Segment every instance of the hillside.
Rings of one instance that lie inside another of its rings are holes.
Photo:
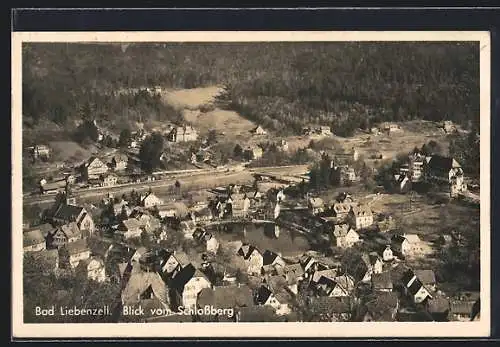
[[[236,111],[246,118],[278,132],[299,133],[303,126],[313,124],[330,125],[337,135],[350,136],[357,127],[366,128],[381,121],[403,121],[417,119],[436,121],[448,119],[468,127],[479,120],[479,51],[477,45],[466,43],[312,43],[242,43],[190,44],[183,43],[114,45],[33,43],[23,46],[23,111],[26,124],[37,124],[38,120],[47,119],[60,124],[89,114],[116,127],[121,127],[128,121],[140,119],[180,121],[179,112],[159,97],[137,93],[117,95],[116,91],[126,89],[159,86],[163,88],[186,89],[219,85],[225,86],[225,92],[219,99],[220,106]]]

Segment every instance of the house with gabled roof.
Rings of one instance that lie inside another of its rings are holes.
[[[376,252],[371,252],[369,253],[363,253],[361,256],[361,261],[358,268],[355,272],[359,273],[357,275],[359,279],[360,277],[362,282],[370,282],[374,274],[380,274],[383,270],[383,262],[378,253]]]
[[[262,254],[263,260],[263,268],[267,266],[276,267],[282,267],[282,269],[285,265],[285,262],[281,256],[277,253],[273,251],[269,250],[267,250]]]
[[[59,226],[53,234],[48,236],[48,242],[51,247],[59,248],[66,244],[74,242],[82,238],[82,234],[75,222],[70,222],[70,223]]]
[[[200,270],[196,268],[191,264],[186,265],[173,275],[171,282],[171,296],[174,300],[171,302],[171,306],[175,308],[179,306],[186,308],[195,308],[196,306],[197,298],[200,291],[205,288],[211,288],[212,285],[208,277]]]
[[[152,271],[145,271],[141,270],[140,265],[137,263],[133,265],[129,278],[122,291],[121,297],[122,305],[125,306],[134,308],[143,307],[146,315],[151,315],[151,309],[160,309],[164,310],[169,308],[169,302],[168,289],[165,283],[159,274],[159,273]]]
[[[188,255],[184,252],[174,252],[169,254],[165,256],[164,261],[160,264],[162,271],[164,275],[169,275],[173,277],[174,275],[185,267],[191,264]]]
[[[372,274],[371,279],[372,287],[372,291],[375,292],[390,292],[393,290],[393,286],[392,279],[390,271],[382,271],[384,272],[376,273]]]
[[[128,157],[127,155],[122,153],[117,153],[119,154],[114,155],[111,161],[111,165],[114,171],[122,171],[126,169],[128,165]]]
[[[315,215],[323,212],[324,210],[324,201],[320,198],[316,198],[312,197],[314,198],[309,198],[308,202],[308,206],[311,212],[311,213],[315,214]]]
[[[437,287],[436,277],[434,271],[429,269],[425,269],[421,270],[414,270],[415,275],[429,291],[434,292],[436,291]]]
[[[351,226],[357,230],[361,229],[366,228],[372,225],[374,220],[373,215],[371,208],[367,205],[359,205],[357,206],[351,206],[348,216],[348,220]]]
[[[133,238],[138,238],[142,235],[143,230],[140,223],[137,219],[133,218],[128,218],[130,219],[123,220],[119,225],[115,233],[117,235],[121,238],[125,239],[126,240]]]
[[[78,275],[84,276],[84,278],[98,282],[102,282],[106,281],[106,274],[104,261],[98,257],[94,256],[87,259],[84,259],[79,262],[75,270]]]
[[[82,175],[85,180],[94,179],[99,179],[100,176],[107,173],[109,169],[107,165],[97,157],[93,156],[92,156],[85,163],[84,162]]]
[[[352,206],[358,204],[347,202],[334,202],[331,207],[333,214],[334,218],[335,217],[340,221],[341,221],[347,218],[351,209]]]
[[[260,274],[263,264],[263,257],[257,248],[252,245],[248,244],[243,244],[237,252],[237,255],[241,256],[244,260],[247,266],[247,270],[248,274]]]
[[[350,248],[355,244],[361,241],[359,235],[350,225],[346,224],[338,224],[333,227],[332,238],[333,242],[336,247],[345,248]]]
[[[73,222],[77,223],[79,230],[83,233],[85,237],[93,234],[95,230],[95,224],[91,215],[84,207],[64,203],[60,203],[54,210],[51,218],[54,223],[59,225]]]
[[[414,303],[418,304],[423,303],[426,299],[433,298],[430,292],[416,276],[413,270],[409,269],[402,275],[402,281],[404,285],[405,291],[409,297],[411,297]]]
[[[399,307],[399,299],[397,293],[393,292],[382,292],[370,296],[365,299],[363,304],[359,306],[357,317],[357,321],[368,322],[390,322],[395,321]]]
[[[163,200],[157,197],[154,193],[150,192],[145,195],[141,197],[141,205],[145,207],[146,208],[150,208],[155,206],[159,206],[163,204],[164,202]]]
[[[256,135],[266,135],[267,133],[264,128],[260,125],[259,125],[253,129],[252,130],[251,132]]]
[[[267,283],[260,286],[256,292],[255,297],[255,302],[259,305],[270,306],[275,309],[276,315],[288,315],[291,311],[292,295],[282,286],[277,284],[278,277],[271,285]],[[283,278],[282,276],[279,276],[279,279]]]
[[[90,250],[85,239],[80,239],[73,242],[63,245],[59,250],[59,264],[63,267],[74,269],[78,266],[79,262],[90,258]]]

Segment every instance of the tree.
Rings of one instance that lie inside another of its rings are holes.
[[[81,123],[75,131],[74,136],[76,141],[80,143],[83,143],[87,141],[95,142],[98,140],[99,132],[98,128],[97,127],[93,122],[89,120],[85,120],[85,121]]]
[[[174,184],[175,190],[177,195],[180,195],[181,191],[181,185],[180,181],[176,180]]]
[[[208,133],[207,140],[208,145],[213,145],[211,144],[217,143],[217,133],[215,129],[210,129]]]
[[[142,144],[139,153],[139,157],[141,162],[141,166],[146,172],[150,173],[156,168],[160,166],[161,162],[160,158],[162,153],[164,144],[164,140],[160,133],[154,133],[146,138]]]
[[[127,148],[130,143],[131,137],[131,133],[130,129],[126,128],[120,132],[119,138],[118,145],[120,148]]]
[[[243,154],[243,148],[238,144],[236,144],[233,151],[233,156],[236,158],[241,158]]]

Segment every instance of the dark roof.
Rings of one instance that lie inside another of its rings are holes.
[[[270,265],[280,256],[278,254],[272,251],[268,250],[266,250],[263,254],[263,266]]]
[[[238,253],[237,254],[241,256],[246,260],[250,257],[253,252],[256,251],[258,252],[257,248],[251,245],[247,244],[243,244],[238,251]]]
[[[92,254],[97,255],[98,255],[103,258],[105,258],[106,257],[108,252],[112,247],[113,246],[112,242],[101,239],[92,238],[88,238],[88,245],[90,249]]]
[[[436,280],[434,271],[432,270],[414,270],[415,274],[420,281],[425,285],[431,285],[436,284]]]
[[[391,275],[390,271],[384,271],[386,272],[377,273],[373,273],[372,276],[372,285],[374,290],[388,289],[392,290],[393,286]]]
[[[418,278],[414,280],[408,288],[408,292],[409,291],[411,295],[415,295],[421,288],[423,285],[421,281]]]
[[[192,264],[189,264],[181,269],[172,279],[172,284],[171,282],[172,287],[178,290],[183,290],[183,289],[185,285],[195,274],[197,270]]]
[[[64,246],[67,250],[69,254],[69,255],[73,255],[84,252],[88,250],[87,241],[84,239],[80,239],[73,242],[68,243]]]
[[[27,231],[23,233],[23,247],[27,247],[43,243],[45,243],[45,239],[43,236],[41,231],[37,229]]]
[[[448,171],[452,169],[453,167],[457,167],[457,163],[453,158],[441,156],[439,155],[433,155],[430,160],[428,164],[428,165],[430,169],[439,170],[444,170]],[[459,165],[458,165],[459,168],[461,166]]]
[[[272,294],[271,290],[267,287],[263,285],[258,288],[256,295],[256,300],[258,304],[265,304],[265,303],[269,298]]]
[[[64,204],[60,204],[58,208],[56,210],[53,216],[54,218],[70,222],[71,221],[76,221],[77,218],[80,214],[84,208],[79,206],[70,205]]]
[[[398,297],[396,293],[392,292],[382,292],[368,299],[365,305],[366,312],[370,314],[375,321],[393,321],[392,315],[394,311],[398,305]]]
[[[249,307],[254,306],[251,288],[246,285],[239,286],[227,286],[202,289],[198,295],[197,303],[198,307],[211,306],[218,308],[226,308]]]

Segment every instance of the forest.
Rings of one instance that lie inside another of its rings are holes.
[[[148,43],[126,44],[32,43],[23,45],[23,117],[31,124],[45,118],[60,124],[89,112],[97,119],[104,119],[116,124],[124,119],[153,118],[159,120],[179,120],[179,114],[163,104],[159,98],[140,95],[125,97],[115,92],[123,89],[159,86],[165,88],[189,88],[217,85],[223,86],[225,91],[218,100],[220,106],[238,111],[245,117],[279,133],[300,133],[304,126],[314,124],[329,125],[338,136],[350,136],[356,128],[366,128],[381,121],[399,121],[422,119],[434,121],[451,120],[468,128],[479,121],[479,49],[476,43],[354,42],[285,42],[281,43]]]

